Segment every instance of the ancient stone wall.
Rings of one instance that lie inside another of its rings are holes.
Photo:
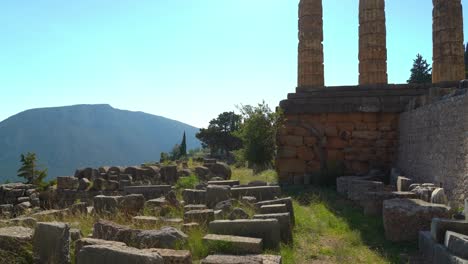
[[[406,176],[422,183],[429,182],[439,183],[446,190],[449,200],[462,202],[468,195],[468,95],[460,95],[462,96],[451,97],[419,108],[411,111],[402,113],[400,117],[400,125],[398,159],[398,166]]]
[[[285,125],[279,134],[279,148],[277,166],[281,182],[291,184],[302,184],[308,181],[312,183],[326,183],[334,180],[333,176],[328,174],[341,173],[355,174],[360,173],[366,173],[370,167],[389,167],[394,158],[397,144],[398,113],[362,113],[356,112],[354,113],[328,113],[306,114],[290,114],[285,116]]]

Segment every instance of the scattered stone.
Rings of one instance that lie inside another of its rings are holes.
[[[185,244],[188,238],[186,234],[179,230],[175,228],[171,227],[164,227],[159,230],[143,230],[138,233],[135,239],[135,246],[138,248],[158,248],[175,249],[176,246],[180,245]]]
[[[121,242],[104,240],[100,239],[90,238],[84,238],[77,240],[75,243],[75,259],[81,249],[86,246],[93,245],[111,245],[122,246],[126,246],[125,243]]]
[[[93,233],[93,238],[106,240],[117,241],[122,242],[128,245],[134,245],[137,234],[141,231],[139,230],[130,229],[129,227],[120,225],[109,221],[104,220],[100,220],[94,224]]]
[[[207,225],[209,222],[214,221],[214,211],[211,209],[206,209],[204,210],[194,210],[184,213],[184,221],[187,223],[193,222],[197,223],[201,225]]]
[[[405,192],[410,190],[410,188],[409,188],[412,183],[412,180],[408,178],[402,176],[398,176],[397,181],[397,191],[400,192]]]
[[[248,213],[244,210],[241,208],[234,208],[230,214],[229,213],[229,217],[228,215],[229,220],[244,219],[248,219],[250,217]],[[289,218],[289,215],[288,216]]]
[[[282,260],[281,256],[269,255],[247,255],[243,256],[227,255],[210,255],[201,261],[201,264],[281,264]]]
[[[274,214],[258,214],[253,216],[253,219],[274,219],[278,220],[280,227],[280,232],[281,240],[285,243],[289,243],[293,241],[292,230],[292,225],[290,221],[290,217],[289,213],[276,213]]]
[[[179,218],[169,218],[161,217],[160,219],[162,223],[164,223],[170,225],[179,225],[184,223],[183,219]]]
[[[67,210],[55,210],[51,209],[53,210],[47,210],[41,211],[37,213],[32,214],[31,217],[32,217],[39,220],[43,219],[52,218],[62,218],[67,212]]]
[[[383,201],[391,199],[400,198],[416,199],[417,195],[412,192],[391,192],[384,191],[380,192],[367,192],[364,199],[360,201],[360,205],[364,208],[364,215],[380,216],[382,215],[383,205]]]
[[[91,185],[91,181],[89,179],[85,178],[81,178],[80,180],[79,178],[78,189],[79,190],[83,190],[81,191],[88,190]]]
[[[197,223],[184,223],[182,227],[182,231],[185,233],[187,233],[195,229],[200,227],[201,226]]]
[[[219,162],[212,164],[209,168],[210,172],[214,175],[222,178],[225,180],[227,180],[231,178],[231,176],[232,172],[230,167],[225,163]]]
[[[279,244],[280,240],[280,228],[278,220],[274,219],[251,219],[247,220],[217,220],[209,223],[209,229],[210,233],[225,235],[245,236],[248,237],[262,238],[264,243],[265,247],[270,248],[277,248]]]
[[[94,208],[97,214],[112,214],[117,213],[120,205],[120,201],[121,201],[123,197],[121,196],[110,196],[98,195],[93,198],[94,204]]]
[[[468,235],[460,234],[455,232],[449,231],[447,231],[445,235],[445,239],[444,244],[447,248],[449,252],[458,257],[468,260]]]
[[[383,219],[386,239],[396,242],[399,241],[407,241],[416,240],[418,236],[418,231],[427,230],[430,228],[431,220],[436,217],[445,218],[449,216],[449,207],[442,205],[428,203],[421,200],[413,199],[391,199],[383,202]]]
[[[241,201],[249,204],[253,204],[257,202],[257,199],[253,196],[242,196],[241,199]]]
[[[153,249],[150,249],[151,251],[156,252],[160,255],[161,255],[164,261],[164,264],[192,264],[192,257],[190,251],[186,250],[182,250],[162,249],[157,248]]]
[[[274,200],[269,200],[255,203],[256,208],[259,208],[264,205],[281,204],[285,204],[287,208],[290,215],[292,225],[294,226],[295,225],[294,206],[293,208],[292,198],[290,197],[285,197],[287,198],[282,198]]]
[[[172,206],[177,207],[181,206],[180,205],[179,200],[178,202],[177,197],[175,191],[171,190],[173,191],[171,191],[165,195],[165,198],[168,203]]]
[[[229,200],[223,201],[217,203],[214,208],[216,210],[220,210],[224,212],[222,213],[226,213],[230,211],[232,207],[232,201],[230,198]]]
[[[78,189],[79,183],[79,179],[72,176],[59,176],[61,177],[57,177],[57,188],[60,189],[67,189],[74,190]]]
[[[352,181],[357,180],[367,180],[368,178],[369,177],[355,176],[344,176],[342,177],[338,177],[336,181],[337,185],[337,192],[347,197],[348,197],[348,194],[350,186]]]
[[[282,213],[286,213],[288,212],[287,208],[285,204],[273,204],[271,205],[262,205],[260,208],[260,213],[263,214],[271,214]]]
[[[272,200],[281,195],[281,190],[279,186],[259,186],[257,187],[241,187],[231,188],[231,193],[233,198],[239,199],[243,196],[253,196],[259,201]]]
[[[186,189],[182,192],[183,200],[188,204],[205,204],[206,202],[206,195],[207,191],[205,190],[200,190]]]
[[[125,264],[129,263],[148,264],[164,264],[164,261],[160,254],[155,251],[147,250],[143,250],[125,246],[119,245],[88,245],[90,246],[85,246],[78,252],[77,257],[77,264]]]
[[[14,225],[18,226],[22,226],[31,228],[35,228],[37,224],[37,220],[35,218],[29,217],[20,217],[12,219],[9,221]]]
[[[258,254],[262,252],[263,248],[262,239],[258,238],[245,237],[237,236],[224,235],[208,234],[203,239],[203,241],[212,252],[232,254]]]
[[[62,264],[71,263],[70,256],[70,228],[66,223],[52,222],[39,222],[35,228],[33,240],[33,255],[36,263]]]
[[[415,188],[420,187],[421,187],[421,184],[417,183],[413,183],[415,184],[411,184],[409,187],[409,191],[413,191]]]
[[[462,259],[450,253],[449,251],[444,245],[440,244],[436,244],[434,247],[434,258],[432,263],[440,264],[450,263],[450,264],[454,263],[459,264],[467,264],[468,260],[464,259]]]
[[[468,235],[468,221],[462,220],[457,220],[437,218],[432,219],[432,220],[430,228],[433,239],[438,243],[442,244],[444,243],[445,235],[446,232],[449,231],[457,232],[458,233]]]
[[[145,206],[145,207],[153,209],[157,207],[163,207],[168,205],[169,204],[165,197],[161,197],[159,198],[153,199],[146,201]]]
[[[148,185],[146,186],[128,186],[124,188],[124,192],[128,194],[142,194],[145,198],[147,200],[158,198],[165,195],[171,191],[172,189],[171,185]]]
[[[418,198],[426,202],[430,202],[432,194],[432,190],[430,187],[426,187],[420,186],[415,188],[411,191],[417,194]]]
[[[119,190],[119,181],[113,180],[109,180],[104,182],[104,189],[107,191],[115,191]]]
[[[213,185],[209,185],[207,188],[206,195],[206,199],[207,205],[209,208],[213,208],[216,204],[222,201],[229,200],[231,197],[230,187],[228,186]]]
[[[209,175],[210,171],[207,167],[202,166],[198,166],[196,167],[195,168],[195,173],[199,179],[203,180],[207,180],[207,176]]]
[[[249,186],[255,187],[256,186],[268,186],[268,183],[264,181],[258,180],[254,180],[256,181],[252,181],[247,184]]]
[[[418,241],[419,251],[420,253],[423,257],[425,261],[424,263],[433,263],[434,255],[434,249],[437,244],[435,240],[432,238],[431,233],[430,231],[420,231],[419,234]]]
[[[153,226],[159,223],[160,221],[161,220],[157,217],[147,216],[136,216],[132,218],[132,219],[135,224],[142,225],[148,225]]]
[[[383,191],[384,189],[384,184],[381,182],[376,181],[358,180],[354,180],[350,182],[350,183],[348,191],[348,197],[350,200],[358,202],[358,203],[362,200],[366,199],[365,195],[369,192],[376,192]]]
[[[232,187],[240,184],[240,181],[238,180],[223,180],[219,181],[208,181],[208,185],[224,185],[222,186],[226,185]]]
[[[185,206],[184,207],[184,211],[199,210],[203,210],[208,209],[206,205],[200,204],[189,204]]]
[[[432,192],[431,197],[431,203],[447,205],[448,204],[448,200],[444,190],[443,188],[437,188]]]
[[[130,194],[132,195],[127,195],[121,198],[120,200],[119,207],[122,212],[129,215],[136,215],[141,212],[142,212],[145,205],[145,199],[143,195],[141,194]]]
[[[82,238],[83,235],[80,229],[76,228],[71,228],[70,231],[70,237],[72,242],[76,241]]]
[[[22,247],[28,244],[32,241],[33,233],[33,229],[25,227],[19,226],[12,226],[8,227],[0,228],[0,248],[4,250],[15,250],[20,247]]]

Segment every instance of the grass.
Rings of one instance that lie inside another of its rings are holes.
[[[362,210],[336,193],[333,189],[313,187],[292,187],[284,190],[284,196],[292,196],[296,220],[296,225],[293,231],[294,245],[281,245],[277,251],[268,251],[264,253],[282,255],[284,264],[343,263],[401,263],[398,256],[402,253],[413,254],[416,250],[416,243],[392,243],[385,240],[382,219],[378,217],[368,217],[363,215]],[[224,249],[225,245],[207,246],[203,241],[203,237],[207,232],[206,228],[202,227],[190,230],[188,243],[180,245],[180,249],[190,250],[195,264],[203,258],[210,254],[215,253],[213,248],[220,247]],[[85,237],[89,235],[95,222],[99,220],[98,216],[76,215],[69,215],[59,219],[49,218],[40,220],[47,221],[60,221],[70,223],[71,227],[80,228]],[[240,180],[242,184],[257,180],[276,182],[277,178],[276,174],[272,169],[256,175],[250,170],[243,168],[234,168],[232,178]],[[146,229],[158,229],[169,224],[160,222],[154,225],[136,225],[131,218],[120,214],[101,217],[108,220],[135,228]],[[189,176],[179,183],[179,191],[184,187],[192,186],[196,181]],[[180,208],[167,211],[165,215],[173,217],[182,217],[184,211]],[[254,214],[253,208],[247,204],[236,202],[232,206],[243,208],[250,215]],[[8,256],[8,259],[13,259],[9,254],[0,250],[0,260]],[[159,213],[146,209],[145,215],[158,216]],[[29,256],[25,256],[23,262],[19,261],[16,263],[26,263]],[[174,227],[181,228],[176,223]]]

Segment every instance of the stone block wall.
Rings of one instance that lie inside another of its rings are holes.
[[[321,173],[326,166],[329,170],[344,169],[343,173],[351,174],[366,173],[370,167],[390,167],[395,155],[398,137],[398,113],[363,113],[356,112],[352,113],[322,113],[286,114],[284,125],[280,131],[278,138],[278,157],[276,162],[281,184],[302,184],[308,181],[307,177],[313,177],[310,181],[314,183],[316,175]]]
[[[397,164],[406,176],[417,182],[431,182],[438,183],[446,190],[449,200],[462,203],[468,195],[468,94],[458,96],[447,98],[401,114],[400,123],[398,158]]]

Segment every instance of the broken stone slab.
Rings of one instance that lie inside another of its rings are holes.
[[[286,205],[287,204],[274,204],[270,205],[262,205],[259,210],[261,214],[268,214],[283,213],[287,213],[288,211]]]
[[[240,208],[234,208],[230,214],[229,214],[228,218],[229,220],[244,219],[248,219],[250,217],[249,215],[244,209]]]
[[[432,192],[431,197],[431,203],[447,205],[448,203],[448,199],[443,188],[437,188]]]
[[[36,264],[37,263],[64,264],[71,263],[70,254],[70,228],[68,224],[57,222],[39,222],[35,228],[33,240],[33,256]]]
[[[95,245],[111,245],[122,246],[126,246],[126,244],[122,242],[114,241],[110,241],[101,239],[89,238],[81,238],[75,242],[75,260],[79,252],[84,246]]]
[[[374,216],[381,216],[383,207],[383,201],[391,199],[400,198],[416,199],[417,195],[412,192],[391,192],[384,191],[380,192],[368,192],[364,194],[365,198],[360,201],[360,205],[364,208],[364,214]]]
[[[209,208],[213,208],[217,203],[228,200],[231,198],[231,194],[230,187],[225,185],[209,185],[207,186],[206,195],[206,199],[207,205]]]
[[[438,263],[445,264],[445,263],[452,264],[468,264],[468,260],[464,259],[461,258],[449,252],[449,251],[445,246],[440,244],[436,244],[434,247],[434,258],[432,263],[440,264]]]
[[[291,220],[291,224],[294,226],[295,225],[295,221],[294,210],[292,199],[291,197],[287,197],[285,198],[281,198],[273,200],[268,200],[255,203],[255,207],[258,208],[259,208],[264,205],[279,204],[285,204],[287,208],[290,215]]]
[[[383,201],[383,220],[386,239],[395,242],[417,240],[419,231],[428,230],[430,229],[431,221],[434,218],[448,218],[450,207],[443,205],[433,204],[417,199],[392,199]]]
[[[219,177],[220,177],[225,180],[229,180],[231,178],[232,172],[231,168],[225,163],[221,162],[218,162],[214,163],[209,165],[211,166],[208,167],[212,175]]]
[[[370,179],[370,177],[356,176],[341,176],[343,177],[338,177],[336,180],[337,188],[337,192],[347,197],[348,197],[349,187],[352,181],[357,180],[366,180]]]
[[[37,220],[35,218],[29,217],[16,217],[18,218],[10,219],[10,221],[11,223],[16,226],[22,226],[31,228],[35,228],[37,224]]]
[[[390,185],[395,186],[397,186],[397,180],[399,176],[403,175],[401,171],[397,168],[392,168],[390,174]]]
[[[263,239],[264,246],[267,248],[277,248],[281,239],[280,232],[280,226],[278,220],[274,219],[247,219],[245,220],[217,220],[210,222],[209,227],[210,233],[225,235],[243,236],[259,238]]]
[[[160,221],[161,220],[157,217],[147,216],[136,216],[132,218],[132,219],[135,224],[142,225],[157,225]]]
[[[240,181],[238,180],[225,180],[221,181],[208,181],[208,185],[226,185],[232,187],[240,184]]]
[[[292,230],[292,225],[290,221],[290,217],[289,213],[274,213],[272,214],[257,214],[253,216],[253,219],[274,219],[278,220],[280,227],[280,234],[282,242],[287,243],[289,243],[293,241]]]
[[[160,254],[154,251],[150,250],[143,250],[125,246],[119,245],[102,244],[100,245],[92,245],[84,246],[78,253],[76,259],[78,264],[125,264],[129,263],[148,264],[164,264],[164,260]]]
[[[118,212],[119,208],[120,201],[123,199],[123,196],[110,196],[98,195],[93,198],[95,212],[98,214],[114,214]]]
[[[56,210],[52,209],[50,210],[46,210],[36,213],[35,213],[30,216],[38,220],[42,220],[51,218],[56,219],[58,218],[59,219],[61,218],[68,213],[68,210]]]
[[[71,228],[70,231],[70,238],[72,242],[74,242],[82,238],[83,235],[80,229],[76,228]]]
[[[191,232],[192,231],[200,227],[201,226],[197,223],[186,223],[182,225],[182,231],[185,233]]]
[[[206,195],[207,191],[205,190],[186,189],[182,192],[183,200],[184,200],[186,204],[206,204]]]
[[[137,235],[141,230],[132,229],[127,226],[119,225],[110,221],[100,220],[94,224],[93,233],[93,238],[105,240],[116,241],[122,242],[128,245],[132,245],[135,244],[135,240]]]
[[[468,236],[466,235],[450,231],[447,231],[445,235],[445,239],[444,244],[448,251],[454,255],[463,259],[467,259],[468,261]]]
[[[466,220],[457,220],[438,218],[433,218],[431,224],[431,234],[434,240],[438,243],[443,244],[445,238],[445,234],[447,231],[451,231],[466,235],[468,235],[468,221]]]
[[[172,190],[172,189],[171,185],[149,185],[145,186],[126,186],[123,191],[127,194],[142,194],[145,198],[147,200],[159,198],[159,197],[164,196]]]
[[[189,204],[184,206],[184,211],[187,212],[185,211],[198,210],[204,210],[209,208],[206,205],[202,204]]]
[[[414,182],[412,180],[406,177],[400,176],[398,176],[397,179],[397,191],[400,192],[405,192],[411,190],[409,189],[410,185]]]
[[[58,177],[57,178],[57,188],[60,189],[67,189],[74,190],[78,189],[79,183],[79,179],[75,177],[71,176],[60,176]]]
[[[237,254],[235,255],[244,254],[260,254],[263,250],[262,239],[256,238],[237,236],[226,235],[208,234],[203,239],[204,244],[213,252],[219,253],[230,254]]]
[[[205,209],[203,210],[192,210],[184,213],[184,222],[187,223],[193,222],[197,223],[201,225],[207,225],[209,222],[214,221],[215,217],[214,216],[214,211],[211,209]]]
[[[0,248],[4,250],[15,250],[26,245],[31,243],[33,235],[34,230],[30,228],[19,226],[12,226],[10,227],[0,228]]]
[[[255,197],[251,196],[242,196],[241,198],[241,202],[243,202],[249,204],[254,204],[258,201],[257,200]]]
[[[242,256],[228,255],[210,255],[201,261],[202,264],[282,264],[282,257],[274,255],[246,255]]]
[[[155,248],[174,249],[178,246],[185,244],[187,242],[188,236],[181,231],[173,227],[164,227],[159,230],[142,230],[137,234],[133,245],[138,248]]]
[[[145,206],[145,207],[153,209],[154,208],[159,207],[163,207],[169,205],[169,202],[164,198],[166,197],[161,197],[159,198],[153,199],[146,201]]]
[[[124,213],[130,215],[135,215],[143,211],[145,204],[145,199],[143,195],[141,194],[130,194],[132,195],[127,195],[121,198],[119,202],[119,209]]]
[[[192,264],[192,256],[190,251],[186,250],[181,250],[165,249],[155,248],[153,249],[149,249],[150,251],[158,253],[163,258],[164,262],[164,264]]]
[[[251,196],[255,197],[258,201],[272,200],[280,196],[281,196],[281,188],[278,186],[257,186],[253,187],[241,187],[231,188],[231,193],[233,198],[238,199],[239,199],[244,196]]]
[[[367,192],[376,192],[383,191],[384,189],[384,184],[381,182],[376,181],[358,180],[354,180],[350,182],[350,183],[348,191],[348,199],[352,200],[353,201],[359,202],[367,198],[365,196]]]
[[[429,187],[418,186],[413,189],[412,192],[416,193],[419,199],[424,200],[422,201],[430,202],[432,194],[433,189]]]

